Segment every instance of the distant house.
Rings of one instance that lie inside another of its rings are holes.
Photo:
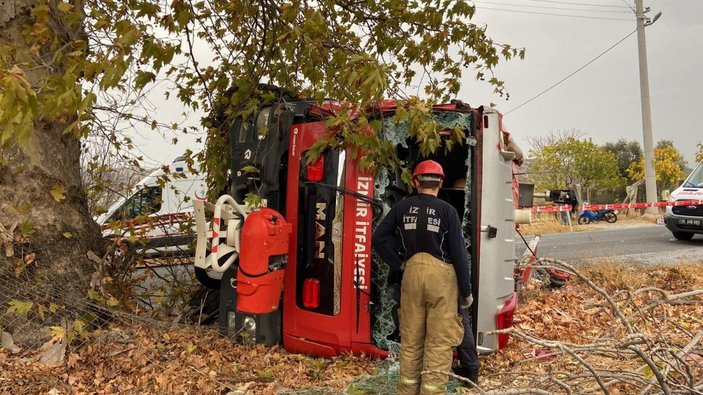
[[[525,158],[522,166],[519,166],[517,170],[517,175],[519,186],[520,198],[518,204],[519,207],[530,207],[537,204],[543,204],[541,203],[536,203],[535,200],[540,201],[540,198],[534,196],[534,183],[529,178],[529,170],[534,162],[534,158]]]

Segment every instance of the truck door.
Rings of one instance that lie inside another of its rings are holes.
[[[306,197],[299,202],[298,229],[298,250],[296,292],[296,303],[298,307],[324,315],[335,315],[339,313],[340,307],[342,239],[341,235],[344,224],[344,203],[343,194],[336,188],[343,187],[345,154],[336,150],[329,150],[316,161],[301,167],[301,175],[300,196]]]
[[[293,225],[286,273],[284,281],[283,338],[286,349],[294,351],[329,356],[336,355],[339,346],[350,344],[350,328],[339,328],[339,313],[345,309],[342,300],[342,229],[344,225],[344,196],[336,189],[343,187],[347,159],[343,152],[329,149],[313,162],[309,162],[306,153],[313,144],[328,133],[323,121],[294,124],[291,128],[288,161],[286,220]]]
[[[293,226],[284,286],[283,337],[285,347],[290,351],[326,356],[331,356],[346,352],[379,353],[371,344],[369,286],[370,282],[371,232],[373,177],[361,174],[356,160],[340,150],[328,149],[315,161],[309,163],[305,153],[313,144],[328,133],[324,121],[292,125],[288,161],[288,181],[286,218]]]

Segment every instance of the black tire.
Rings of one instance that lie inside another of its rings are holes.
[[[672,232],[673,236],[678,240],[687,241],[692,239],[695,233],[673,231],[675,232]]]
[[[618,218],[616,213],[614,212],[608,212],[604,214],[604,219],[605,217],[606,222],[610,223],[614,223],[616,222]]]
[[[549,276],[549,287],[553,289],[562,287],[567,284],[566,283],[567,281],[563,279],[552,276]]]
[[[197,279],[202,285],[206,287],[211,289],[215,289],[219,290],[221,285],[221,280],[215,279],[209,276],[207,270],[199,267],[194,267],[194,272]]]
[[[579,216],[578,223],[581,225],[591,224],[589,223],[591,222],[589,218],[585,216],[581,216],[580,218]]]

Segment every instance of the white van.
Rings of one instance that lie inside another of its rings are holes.
[[[679,240],[691,240],[695,234],[703,234],[703,204],[691,204],[689,205],[667,206],[664,216],[665,225],[672,233],[675,238]],[[672,192],[669,199],[670,202],[679,201],[698,201],[703,200],[703,161],[701,161],[686,179],[681,186]]]
[[[194,224],[192,220],[193,206],[193,198],[204,185],[204,175],[190,172],[186,163],[182,158],[178,158],[168,166],[168,173],[161,167],[140,181],[134,189],[126,196],[121,198],[96,220],[101,227],[104,238],[122,240],[126,240],[131,244],[137,244],[144,248],[145,254],[150,255],[187,249],[189,244],[194,240]]]

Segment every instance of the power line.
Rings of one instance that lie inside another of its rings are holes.
[[[622,0],[622,2],[626,4],[626,5],[632,12],[636,12],[634,7],[625,0]]]
[[[622,21],[626,21],[631,22],[631,19],[617,18],[601,17],[581,15],[560,14],[554,13],[548,13],[527,11],[513,10],[497,8],[485,7],[483,6],[477,9],[484,10],[491,10],[508,12],[517,13],[538,15],[542,15],[555,16],[585,19],[609,20]]]
[[[624,8],[623,6],[606,4],[583,3],[552,0],[524,0],[527,1],[546,3],[550,3],[563,4],[581,6],[594,6],[610,8]]]
[[[629,11],[621,10],[611,10],[585,9],[569,7],[564,7],[541,5],[531,5],[511,3],[479,1],[471,1],[476,4],[481,4],[501,6],[513,6],[525,8],[532,8],[554,10],[560,10],[588,12],[609,13],[630,13]]]
[[[536,99],[562,83],[597,60],[598,59],[613,49],[635,33],[637,31],[634,30],[614,44],[594,58],[576,70],[548,88],[541,92],[535,96],[514,108],[510,110],[505,113],[506,115],[522,107]]]

